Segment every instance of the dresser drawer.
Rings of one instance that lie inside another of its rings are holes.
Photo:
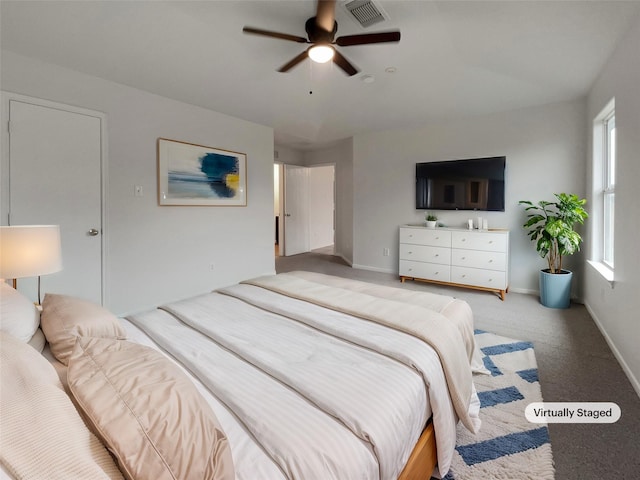
[[[453,249],[451,252],[451,264],[456,266],[469,267],[499,271],[506,271],[506,253],[500,252],[474,250],[458,249]]]
[[[503,290],[506,289],[506,273],[497,271],[485,270],[455,266],[451,266],[451,282],[468,285],[499,289]]]
[[[450,266],[430,263],[426,263],[407,260],[400,260],[399,270],[400,276],[447,282],[450,282]]]
[[[506,252],[508,238],[507,234],[474,232],[466,232],[454,231],[452,234],[452,247],[457,248],[501,252]]]
[[[451,247],[451,232],[434,228],[436,229],[418,228],[400,228],[400,243],[416,244],[443,247]]]
[[[410,244],[400,244],[399,253],[400,259],[449,265],[451,262],[451,248],[429,246]]]

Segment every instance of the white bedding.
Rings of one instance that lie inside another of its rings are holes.
[[[457,417],[447,389],[447,381],[437,353],[424,340],[386,326],[248,284],[239,284],[213,293],[174,303],[130,317],[136,322],[120,319],[131,341],[152,347],[177,362],[190,378],[215,413],[228,438],[238,480],[331,479],[395,479],[403,468],[427,420],[431,417],[436,431],[438,461],[441,471],[448,471],[455,445]],[[467,305],[450,297],[404,294],[411,297],[402,299],[442,313],[472,331],[472,318]],[[46,348],[43,353],[56,368],[66,387],[66,369]],[[468,416],[475,422],[478,418],[479,402],[473,385]],[[347,289],[370,289],[364,282],[352,282]],[[470,360],[476,370],[480,368],[472,344]],[[12,478],[1,467],[0,480]],[[394,296],[394,288],[383,293]]]
[[[422,340],[384,326],[249,285],[237,285],[225,290],[226,296],[216,292],[165,306],[130,318],[190,369],[243,424],[239,427],[252,437],[241,442],[263,452],[260,461],[270,461],[291,478],[333,478],[394,479],[401,472],[428,418],[432,413],[438,445],[438,462],[443,471],[448,470],[455,444],[457,419],[447,392],[446,382],[437,354]],[[249,469],[242,470],[246,465],[236,435],[229,435],[238,478],[259,478]],[[260,309],[229,296],[230,291],[241,297],[252,297]],[[479,405],[474,391],[469,413],[476,420]],[[334,445],[334,452],[328,457],[323,450]],[[185,328],[183,322],[194,328]]]

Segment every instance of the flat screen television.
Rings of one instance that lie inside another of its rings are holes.
[[[416,163],[416,209],[453,210],[499,211],[505,211],[505,174],[506,156],[494,157]]]

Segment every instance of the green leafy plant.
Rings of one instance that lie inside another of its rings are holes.
[[[427,212],[427,213],[425,216],[426,221],[436,221],[438,220],[437,216],[431,213]]]
[[[520,201],[519,204],[525,206],[525,210],[529,212],[527,222],[522,226],[527,230],[531,241],[535,242],[537,251],[541,257],[547,259],[549,273],[562,273],[562,262],[563,256],[571,255],[579,251],[582,238],[574,229],[576,224],[583,224],[588,215],[583,207],[587,199],[580,199],[575,194],[555,194],[556,202],[540,201],[536,204],[530,201]]]

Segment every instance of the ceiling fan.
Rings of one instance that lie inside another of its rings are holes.
[[[401,36],[399,31],[395,31],[350,35],[335,37],[338,27],[335,17],[336,0],[318,0],[316,16],[308,19],[305,24],[305,28],[308,38],[284,33],[270,31],[246,26],[242,29],[244,33],[264,36],[312,45],[277,70],[285,73],[308,57],[319,63],[324,63],[331,60],[343,70],[347,75],[351,76],[358,73],[358,69],[345,58],[333,45],[344,47],[348,46],[378,43],[398,42]]]

